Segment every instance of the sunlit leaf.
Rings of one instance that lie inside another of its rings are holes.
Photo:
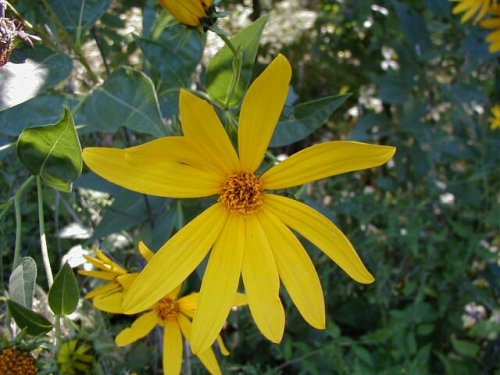
[[[71,191],[72,181],[78,177],[81,172],[82,168],[81,148],[71,112],[66,109],[63,119],[56,124],[25,129],[19,137],[17,147],[17,153],[18,157],[33,175],[37,175],[41,177],[44,182],[57,189],[64,191]]]
[[[7,300],[8,309],[11,315],[14,319],[17,325],[22,329],[26,329],[27,333],[34,336],[40,335],[49,332],[52,328],[52,324],[45,318],[39,314],[21,305],[16,302],[11,300]]]
[[[143,72],[125,67],[113,73],[104,83],[101,87],[89,95],[82,106],[82,112],[85,117],[87,125],[92,128],[104,132],[116,132],[121,125],[136,131],[157,136],[165,135],[166,131],[160,111],[153,83]]]
[[[66,29],[70,30],[74,30],[92,26],[100,17],[106,13],[112,1],[113,0],[48,0],[48,1],[62,22]]]
[[[28,48],[17,50],[13,54],[10,62],[0,69],[0,111],[26,101],[53,87],[60,82],[68,77],[72,70],[73,66],[71,58],[67,55],[63,53],[54,51],[42,46],[38,46],[32,50]]]
[[[9,296],[11,300],[16,302],[25,307],[31,309],[33,300],[37,274],[37,267],[35,261],[30,257],[22,257],[19,264],[13,271],[9,279]]]
[[[49,304],[53,312],[58,315],[67,315],[72,313],[76,309],[79,298],[79,290],[77,281],[72,269],[67,263],[65,263],[55,278],[52,286],[49,291],[48,298]]]
[[[300,104],[295,106],[291,115],[286,118],[279,121],[271,142],[271,147],[285,146],[303,139],[313,132],[326,122],[329,118],[345,101],[351,95],[340,95],[327,97]]]
[[[244,95],[252,77],[254,64],[262,32],[269,17],[263,16],[249,26],[237,33],[231,40],[233,45],[241,55],[241,67],[235,66],[233,53],[227,45],[220,49],[210,62],[207,68],[207,91],[212,100],[224,108],[232,108],[238,106]]]

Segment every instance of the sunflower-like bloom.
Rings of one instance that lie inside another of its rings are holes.
[[[161,5],[174,17],[181,23],[190,26],[197,27],[201,25],[203,18],[207,17],[213,5],[213,0],[160,0]]]
[[[489,50],[492,54],[500,51],[500,4],[497,4],[491,11],[491,17],[482,21],[480,25],[483,28],[493,30],[489,34],[486,39],[489,44]]]
[[[36,375],[38,372],[37,368],[35,364],[35,360],[32,355],[28,352],[22,351],[14,347],[11,347],[0,350],[0,374],[11,375]]]
[[[479,21],[496,5],[497,0],[449,0],[455,2],[459,3],[452,8],[452,13],[455,14],[464,13],[461,18],[461,23],[464,23],[471,19],[475,15],[474,22],[475,23]]]
[[[133,322],[131,326],[120,332],[115,339],[116,346],[126,346],[144,337],[152,331],[158,325],[164,328],[163,349],[163,370],[165,374],[180,374],[182,366],[183,350],[183,336],[189,343],[191,335],[191,320],[197,308],[199,293],[193,293],[178,299],[180,288],[179,286],[152,305],[140,312],[144,313]],[[104,311],[118,312],[122,307],[122,303],[124,292],[119,292],[104,296],[96,300],[95,306]],[[221,374],[220,368],[212,348],[208,348],[196,354],[208,371],[212,374]],[[223,355],[229,354],[219,335],[216,339]],[[237,295],[234,305],[241,305],[245,303],[243,295]]]
[[[372,283],[375,279],[365,267],[348,239],[329,219],[310,207],[293,199],[268,192],[293,187],[334,175],[379,166],[391,159],[395,151],[394,147],[343,141],[326,142],[304,149],[263,173],[259,169],[286,100],[291,76],[290,63],[280,54],[251,85],[242,103],[238,131],[238,154],[233,146],[213,107],[206,101],[185,90],[180,93],[180,112],[183,136],[161,138],[139,146],[126,149],[100,148],[86,148],[83,152],[84,160],[93,171],[105,178],[129,189],[147,194],[176,198],[187,198],[217,196],[217,201],[174,235],[154,256],[129,289],[123,302],[125,311],[132,313],[143,310],[158,300],[189,276],[212,248],[201,286],[199,305],[193,320],[192,349],[196,354],[209,347],[221,329],[231,308],[241,274],[251,313],[261,332],[273,342],[281,341],[285,323],[285,314],[279,295],[280,279],[303,317],[313,326],[320,329],[325,328],[325,305],[320,281],[310,258],[292,230],[312,242],[354,279],[362,283]]]
[[[86,256],[85,254],[84,258],[98,269],[93,271],[79,270],[79,274],[90,277],[94,277],[100,279],[108,281],[106,284],[86,294],[84,298],[90,299],[110,293],[121,291],[124,289],[124,286],[131,284],[136,274],[132,274],[108,257],[104,252],[97,248],[96,253],[96,257]],[[147,257],[152,257],[153,253],[149,254],[146,250],[147,249],[143,243],[140,243],[139,248],[140,253],[147,259]]]
[[[492,112],[492,116],[490,119],[490,129],[492,130],[500,128],[500,105],[498,104],[494,106],[493,107],[491,111]]]

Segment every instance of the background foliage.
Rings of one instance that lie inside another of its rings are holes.
[[[327,301],[328,321],[326,331],[315,331],[304,322],[285,295],[287,326],[284,341],[274,346],[261,336],[245,308],[232,314],[224,334],[233,355],[220,359],[225,373],[270,374],[500,374],[498,359],[500,354],[499,265],[499,133],[489,129],[490,108],[500,100],[499,56],[488,53],[483,31],[451,14],[452,4],[444,0],[374,1],[294,0],[262,1],[223,1],[220,7],[230,12],[218,25],[234,34],[262,14],[270,14],[257,52],[257,66],[247,68],[247,79],[256,75],[279,50],[292,62],[294,73],[288,104],[273,142],[275,155],[290,154],[319,140],[346,139],[398,146],[397,154],[388,167],[326,179],[295,193],[329,217],[347,234],[378,280],[371,286],[361,286],[349,279],[311,245],[307,246],[320,275]],[[63,125],[72,112],[82,146],[129,146],[178,131],[178,90],[182,87],[216,90],[211,84],[209,59],[222,44],[215,36],[179,25],[154,1],[86,1],[83,14],[80,0],[12,3],[35,28],[31,31],[44,39],[33,49],[21,46],[12,52],[11,63],[0,69],[0,203],[0,280],[6,297],[12,268],[16,221],[10,200],[30,174],[14,151],[18,137],[50,124]],[[65,260],[74,268],[95,244],[132,270],[140,267],[135,245],[140,238],[155,249],[200,211],[200,203],[142,196],[106,182],[84,169],[70,193],[46,187],[44,193],[47,240],[52,267],[68,275]],[[81,298],[76,312],[62,320],[63,337],[89,343],[96,361],[92,373],[159,373],[161,357],[156,337],[121,349],[113,346],[114,335],[131,322],[130,317],[105,315]],[[39,250],[36,191],[29,187],[22,199],[22,256],[34,258],[38,268],[33,309],[52,320],[46,305],[48,288]],[[56,357],[48,341],[29,337],[22,340],[36,348],[40,364],[55,370]],[[193,374],[205,371],[194,357],[188,365]],[[95,285],[79,277],[80,290],[87,291]],[[22,258],[27,272],[36,273],[28,258]],[[4,342],[10,338],[5,326],[1,329]],[[189,287],[196,290],[199,280],[191,280]],[[5,318],[6,304],[1,303],[0,311]],[[69,160],[76,167],[82,160]],[[58,132],[56,127],[44,131]]]

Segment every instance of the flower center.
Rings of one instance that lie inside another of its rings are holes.
[[[245,215],[254,213],[258,211],[262,205],[263,199],[263,185],[260,179],[254,173],[246,172],[238,172],[229,176],[223,185],[219,201],[225,205],[227,209],[233,213]]]
[[[0,353],[0,374],[25,375],[37,375],[37,369],[34,362],[34,359],[29,353],[20,351],[13,347],[2,350]]]
[[[154,310],[160,320],[164,321],[169,320],[175,320],[179,310],[176,301],[168,297],[164,297],[164,298],[157,302],[156,307],[155,305]]]

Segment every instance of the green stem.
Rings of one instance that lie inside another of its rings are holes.
[[[54,323],[55,329],[55,334],[57,351],[60,349],[62,340],[61,327],[61,315],[57,314],[56,316],[55,314],[55,319]]]
[[[47,245],[45,231],[44,215],[43,202],[43,194],[41,178],[38,176],[36,177],[37,181],[38,203],[39,229],[40,235],[41,254],[46,274],[49,290],[53,283],[53,276],[49,258]]]
[[[13,270],[18,266],[20,259],[22,231],[21,201],[22,196],[27,188],[34,180],[34,176],[30,176],[21,186],[17,191],[14,197],[14,201],[16,224],[16,233],[13,266],[12,268]]]
[[[58,28],[61,33],[64,40],[70,48],[75,54],[78,59],[87,71],[94,82],[99,82],[99,78],[92,69],[87,59],[80,49],[80,45],[76,46],[73,41],[70,35],[66,29],[63,23],[57,14],[47,0],[41,0],[44,7],[49,14],[51,18],[55,20]]]

